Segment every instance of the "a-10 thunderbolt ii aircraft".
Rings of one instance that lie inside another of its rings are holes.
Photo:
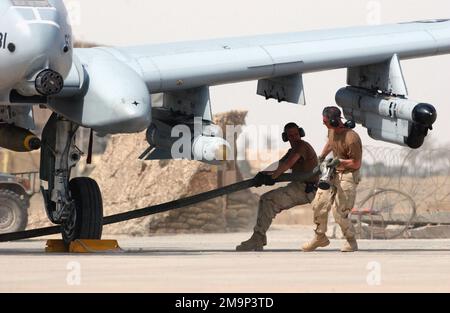
[[[80,159],[81,151],[74,145],[75,134],[80,125],[101,134],[134,133],[147,129],[147,139],[154,150],[149,158],[167,155],[176,139],[171,137],[173,125],[183,125],[192,130],[194,117],[201,117],[201,132],[193,132],[189,156],[198,160],[213,161],[222,157],[228,146],[225,140],[217,136],[216,127],[211,122],[210,86],[253,80],[257,81],[257,95],[292,103],[305,104],[302,75],[307,73],[342,68],[348,68],[347,85],[337,92],[336,101],[343,109],[345,117],[365,127],[372,138],[415,148],[420,147],[436,119],[436,111],[432,105],[407,99],[408,94],[400,63],[404,59],[433,56],[450,53],[450,20],[431,20],[380,26],[371,26],[247,37],[117,48],[107,47],[73,49],[72,34],[65,7],[61,0],[0,0],[0,146],[17,151],[27,151],[41,148],[41,179],[49,185],[42,189],[49,220],[61,226],[63,238],[67,243],[77,238],[100,239],[102,227],[102,198],[96,182],[88,178],[70,178],[71,170]],[[32,105],[45,106],[54,112],[44,128],[41,140],[31,133],[33,125]],[[152,108],[151,94],[164,93],[163,106]]]

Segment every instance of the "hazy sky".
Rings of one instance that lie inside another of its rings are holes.
[[[365,0],[317,0],[313,1],[293,0],[229,0],[225,1],[209,0],[168,0],[160,1],[138,0],[65,0],[73,17],[75,35],[78,39],[110,45],[130,45],[248,35],[309,30],[382,23],[392,23],[424,19],[450,18],[450,1],[445,0],[411,1],[412,0],[381,1]],[[249,110],[247,124],[277,124],[282,125],[292,120],[304,126],[309,140],[316,149],[321,149],[324,143],[326,131],[321,123],[321,112],[324,106],[333,105],[336,91],[346,85],[345,69],[327,72],[305,75],[304,80],[307,103],[306,107],[266,100],[256,95],[256,82],[251,82],[210,88],[214,113],[237,109]],[[434,104],[438,111],[438,119],[432,132],[434,140],[445,143],[450,132],[450,98],[448,92],[450,85],[450,56],[437,57],[405,61],[402,64],[411,99]],[[358,126],[357,130],[361,135],[364,143],[371,145],[390,145],[370,139],[365,129]]]

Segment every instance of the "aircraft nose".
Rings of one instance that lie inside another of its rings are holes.
[[[65,22],[58,11],[54,8],[27,8],[33,11],[33,16],[29,12],[25,15],[22,15],[22,21],[17,24],[21,36],[20,45],[16,43],[17,52],[27,53],[34,56],[34,62],[39,63],[47,63],[49,68],[65,76],[70,69],[72,52],[71,45],[71,30],[66,27]],[[36,70],[32,67],[37,67],[41,64],[31,64],[30,70]]]
[[[72,63],[71,29],[67,22],[67,13],[53,7],[18,7],[9,7],[4,16],[3,21],[9,26],[7,48],[4,58],[7,64],[1,71],[9,76],[9,88],[18,90],[23,96],[30,96],[38,94],[50,95],[60,91],[58,82],[66,77],[70,70]],[[51,86],[52,91],[48,93],[48,87]],[[48,69],[52,73],[43,72]],[[0,20],[0,25],[4,24]]]

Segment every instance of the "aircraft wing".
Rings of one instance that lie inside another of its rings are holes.
[[[151,145],[167,150],[175,143],[170,139],[173,126],[182,124],[192,128],[194,115],[209,123],[212,119],[209,93],[209,86],[253,80],[258,80],[257,95],[293,103],[305,104],[302,74],[340,68],[348,68],[347,86],[337,92],[336,101],[342,107],[346,118],[351,119],[367,128],[372,138],[415,148],[420,147],[436,119],[436,110],[431,105],[406,99],[408,92],[399,61],[406,59],[433,56],[450,53],[450,20],[432,20],[389,25],[360,27],[247,37],[117,48],[109,47],[86,49],[74,49],[75,62],[62,95],[72,86],[76,92],[88,81],[89,85],[82,103],[62,104],[60,100],[49,102],[52,109],[70,118],[80,124],[103,133],[133,132],[148,128],[147,139]],[[149,94],[164,93],[163,108],[155,108],[150,112]]]
[[[281,34],[191,42],[186,42],[112,49],[106,49],[129,63],[140,73],[152,93],[223,84],[243,81],[286,76],[294,74],[360,66],[388,61],[395,53],[401,60],[450,53],[450,20],[434,20],[379,26],[371,26]]]

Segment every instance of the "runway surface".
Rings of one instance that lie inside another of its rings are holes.
[[[312,237],[311,227],[277,226],[268,233],[269,244],[264,252],[238,253],[234,251],[235,245],[249,237],[248,233],[184,235],[143,237],[107,236],[103,239],[117,239],[124,251],[119,253],[80,255],[44,253],[45,239],[0,244],[0,292],[215,292],[412,292],[450,292],[450,239],[428,240],[359,240],[360,251],[346,254],[338,252],[343,240],[332,240],[331,246],[312,253],[303,253],[299,249],[302,243]]]

